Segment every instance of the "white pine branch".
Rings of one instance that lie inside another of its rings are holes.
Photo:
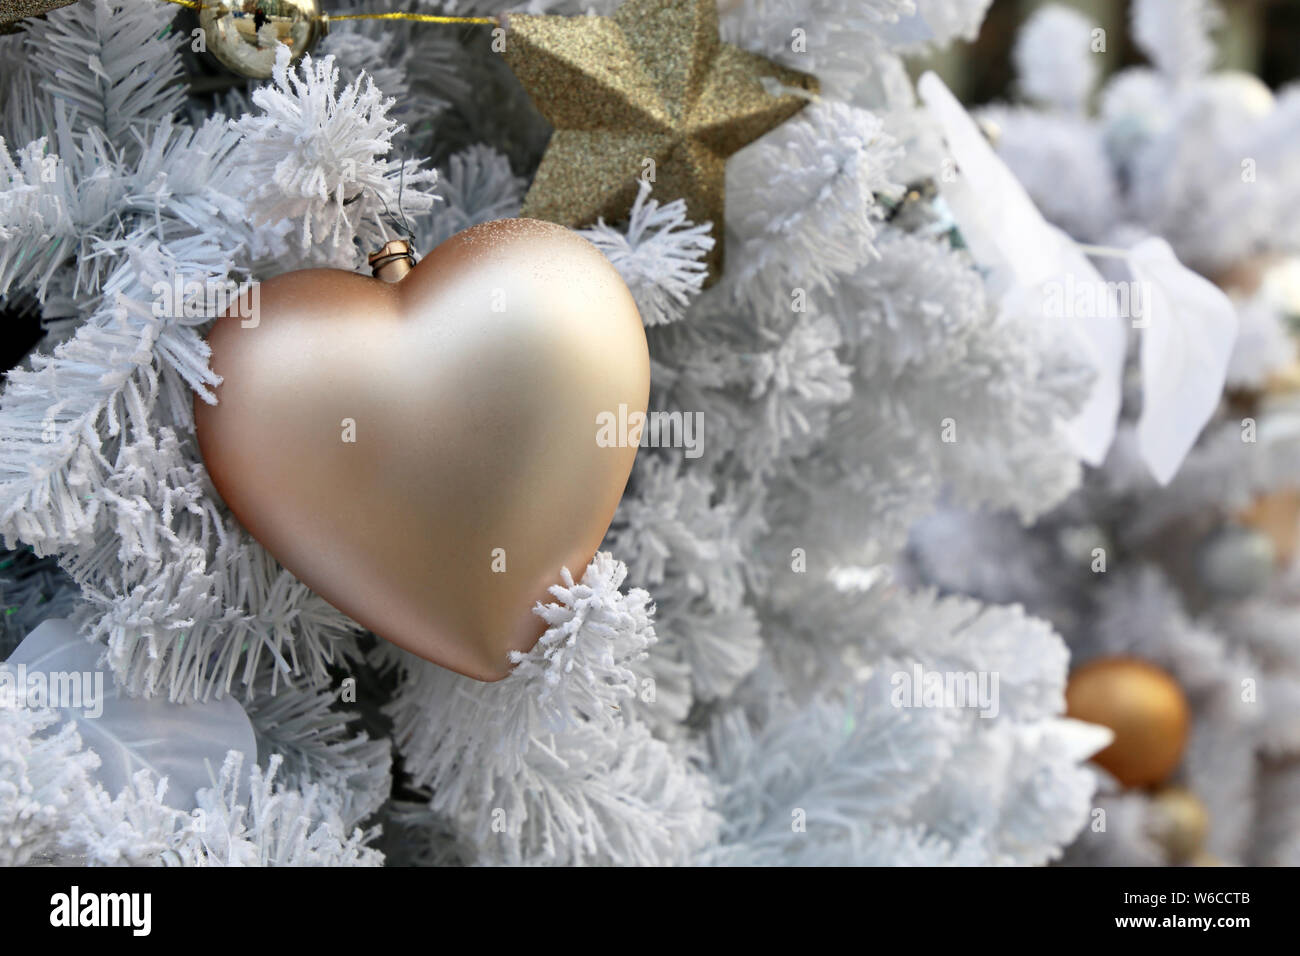
[[[631,210],[629,220],[618,229],[608,225],[600,218],[595,226],[578,231],[608,257],[630,288],[646,327],[677,321],[700,290],[707,275],[707,267],[701,257],[713,247],[715,240],[709,235],[711,223],[694,224],[687,220],[684,200],[678,199],[661,206],[658,201],[650,198],[651,186],[643,179]]]

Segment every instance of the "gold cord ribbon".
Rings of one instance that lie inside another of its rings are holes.
[[[501,23],[497,18],[483,17],[459,17],[400,12],[388,12],[386,13],[365,13],[332,15],[323,13],[321,18],[330,21],[355,20],[400,20],[427,23],[452,24],[485,24],[492,25]],[[197,0],[163,0],[165,2],[195,10],[201,9],[202,3]]]

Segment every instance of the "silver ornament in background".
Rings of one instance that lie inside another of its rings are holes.
[[[321,16],[317,0],[202,0],[198,17],[208,50],[226,67],[243,76],[255,79],[270,79],[279,45],[284,44],[288,47],[294,60],[310,50],[327,30],[327,21]]]
[[[1063,527],[1057,533],[1057,544],[1064,557],[1083,568],[1089,568],[1100,558],[1108,558],[1112,549],[1112,543],[1106,530],[1098,524],[1090,523]]]
[[[1222,599],[1238,599],[1248,597],[1262,590],[1274,572],[1275,552],[1271,540],[1265,535],[1251,529],[1237,526],[1228,526],[1212,533],[1202,542],[1197,558],[1197,574],[1200,582],[1214,597]]]

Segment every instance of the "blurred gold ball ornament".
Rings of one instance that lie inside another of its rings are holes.
[[[1193,860],[1201,854],[1210,824],[1209,813],[1202,801],[1192,792],[1182,787],[1171,786],[1161,789],[1152,797],[1149,818],[1149,833],[1165,851],[1170,863],[1179,864]]]
[[[301,582],[375,634],[436,664],[480,680],[498,680],[511,671],[510,652],[530,650],[547,626],[533,611],[567,568],[579,580],[605,535],[631,470],[648,398],[650,372],[646,336],[634,300],[618,272],[593,245],[569,229],[536,220],[512,219],[481,224],[454,235],[414,266],[405,245],[390,243],[372,257],[373,278],[335,269],[298,270],[260,283],[258,294],[216,320],[208,336],[217,404],[195,400],[196,435],[213,485],[242,525]],[[617,416],[630,427],[616,436],[602,436],[601,417]]]
[[[1218,271],[1211,277],[1213,282],[1227,293],[1244,298],[1255,294],[1260,288],[1271,271],[1283,261],[1274,255],[1261,255],[1235,263]]]
[[[1296,341],[1295,331],[1300,321],[1300,258],[1265,254],[1235,264],[1212,277],[1215,283],[1248,310],[1265,309],[1279,315],[1292,330],[1293,345],[1290,356],[1279,356],[1283,363],[1272,369],[1264,382],[1249,388],[1238,388],[1231,391],[1229,397],[1235,399],[1242,415],[1256,416],[1274,403],[1283,403],[1290,408],[1300,390],[1300,341]]]
[[[1149,663],[1135,658],[1116,656],[1096,659],[1076,669],[1069,679],[1066,690],[1067,715],[1076,719],[1105,726],[1115,733],[1115,741],[1094,757],[1094,761],[1127,787],[1148,787],[1163,783],[1179,764],[1186,742],[1190,724],[1190,709],[1183,691],[1169,674]]]
[[[327,30],[327,20],[321,16],[317,0],[200,0],[199,20],[208,50],[226,67],[243,76],[255,79],[271,78],[278,48],[282,45],[289,47],[293,60],[310,51]]]
[[[1272,544],[1276,566],[1283,568],[1289,566],[1296,553],[1297,540],[1300,535],[1300,489],[1284,488],[1258,496],[1249,507],[1238,513],[1237,518],[1242,524],[1266,536]]]

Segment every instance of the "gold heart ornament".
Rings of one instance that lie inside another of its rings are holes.
[[[621,496],[635,456],[637,434],[616,441],[600,440],[599,421],[647,410],[649,354],[638,310],[620,275],[594,246],[565,227],[519,218],[478,225],[452,237],[394,282],[338,270],[303,270],[269,280],[215,322],[209,336],[212,369],[221,377],[216,404],[195,400],[199,448],[217,490],[245,528],[300,580],[354,620],[402,648],[467,676],[491,682],[507,675],[510,651],[529,650],[546,628],[532,610],[567,567],[579,576],[598,548]]]

